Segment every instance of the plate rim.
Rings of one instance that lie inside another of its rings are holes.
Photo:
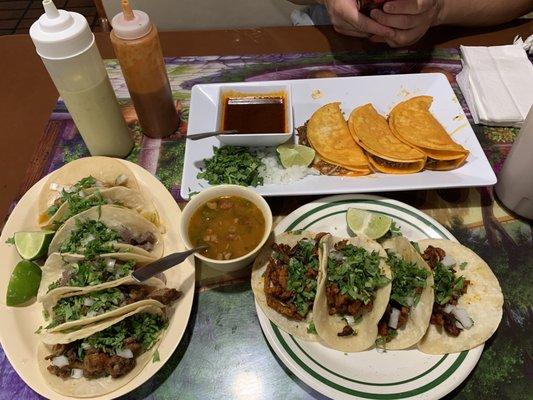
[[[183,311],[186,311],[186,317],[183,324],[174,327],[173,335],[169,335],[170,329],[166,330],[162,339],[158,346],[158,351],[164,344],[173,343],[164,354],[159,353],[161,359],[157,362],[145,365],[142,370],[127,383],[113,391],[97,397],[84,397],[84,399],[111,399],[129,394],[151,379],[168,361],[172,356],[183,339],[188,325],[193,306],[196,283],[195,274],[195,266],[193,256],[190,256],[180,267],[183,274],[180,289],[183,293],[181,298]],[[154,186],[163,194],[163,199],[158,198],[162,208],[179,220],[182,212],[175,200],[163,184],[151,173],[139,165],[127,160],[115,159],[131,168],[140,185],[145,185],[149,191]],[[50,387],[20,372],[17,356],[10,347],[5,345],[9,340],[10,335],[5,335],[5,329],[0,329],[0,344],[11,366],[26,385],[39,395],[46,398],[81,399],[80,397],[66,396],[56,392]],[[40,186],[42,187],[53,170],[31,186],[17,202],[17,206],[13,208],[0,234],[0,244],[6,240],[7,231],[11,231],[17,212],[18,205],[23,199],[28,201],[28,197],[38,196]],[[166,224],[165,228],[172,231],[180,240],[181,237],[177,228],[171,229],[171,224]],[[148,377],[140,377],[150,364],[153,370]],[[0,313],[9,307],[0,301]],[[184,247],[181,242],[175,246]],[[166,247],[163,253],[167,254],[168,250]],[[0,325],[3,318],[0,314]],[[37,351],[35,347],[34,352],[35,358]],[[173,309],[173,317],[177,309]],[[5,256],[0,255],[0,260]],[[189,280],[190,284],[185,288]],[[135,382],[137,378],[139,382]],[[129,385],[133,385],[130,389]]]
[[[470,150],[480,148],[478,154],[485,168],[482,169],[484,175],[473,178],[469,177],[451,184],[447,184],[443,186],[440,179],[434,179],[432,183],[411,185],[407,188],[402,187],[403,183],[391,184],[384,189],[380,187],[364,187],[364,193],[388,192],[399,191],[447,188],[476,187],[494,185],[497,181],[496,175],[489,162],[486,154],[472,126],[469,122],[463,109],[451,85],[443,73],[431,72],[433,73],[381,75],[375,75],[353,76],[322,78],[313,79],[314,82],[326,82],[334,80],[347,80],[396,79],[400,77],[406,77],[422,79],[432,78],[445,84],[459,105],[460,114],[466,122],[465,128],[469,133],[469,137],[472,141]],[[278,83],[290,85],[292,93],[294,86],[310,80],[308,79],[280,80],[236,82],[201,83],[193,86],[191,90],[189,117],[189,128],[194,122],[197,114],[192,106],[196,98],[201,94],[206,95],[202,88],[217,88],[235,85],[263,86]],[[275,197],[291,195],[314,195],[319,194],[328,195],[353,193],[358,191],[356,185],[345,187],[326,189],[319,189],[315,187],[307,189],[300,189],[291,192],[290,185],[284,185],[283,189],[273,194],[269,186],[249,187],[266,197]],[[180,188],[180,196],[185,200],[189,199],[190,190],[186,187],[199,182],[196,178],[192,181],[188,181],[186,172],[190,165],[200,160],[192,158],[191,151],[192,142],[187,141],[185,150],[184,159],[183,183]],[[448,175],[451,171],[439,171]],[[208,184],[201,190],[212,186]],[[321,178],[328,178],[326,175]]]
[[[287,368],[309,386],[321,394],[335,398],[335,394],[340,394],[340,398],[367,399],[396,399],[411,398],[419,395],[425,398],[439,398],[451,392],[463,382],[470,374],[477,364],[484,348],[483,344],[473,349],[453,354],[457,357],[446,370],[430,382],[422,385],[418,388],[408,389],[398,393],[365,392],[349,389],[353,392],[361,392],[356,395],[351,395],[326,384],[312,375],[321,375],[310,368],[296,354],[294,358],[288,354],[291,350],[287,351],[288,343],[282,344],[282,333],[292,339],[299,348],[297,341],[290,335],[283,332],[268,319],[256,301],[255,306],[261,328],[269,345]],[[457,242],[456,238],[441,224],[425,213],[403,202],[381,196],[364,194],[349,194],[324,197],[302,205],[281,220],[273,231],[278,234],[290,229],[306,218],[306,214],[312,215],[312,211],[321,212],[328,204],[332,207],[342,204],[351,203],[355,200],[363,201],[376,201],[401,207],[402,210],[406,210],[418,217],[422,217],[435,227],[442,231],[445,237]],[[391,384],[374,384],[362,382],[354,382],[368,386],[393,386],[411,382],[422,377],[432,371],[450,355],[446,354],[442,356],[440,360],[428,370],[412,378]],[[429,386],[438,380],[438,383],[419,393],[417,389]],[[308,372],[300,363],[306,365],[312,372]],[[309,358],[316,363],[309,355],[302,351]],[[466,359],[470,363],[464,364]],[[442,385],[446,382],[446,386]]]

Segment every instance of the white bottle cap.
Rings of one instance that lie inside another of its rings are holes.
[[[68,58],[81,53],[91,46],[94,40],[94,36],[84,16],[80,14],[57,9],[52,0],[44,0],[42,2],[45,12],[30,28],[30,35],[35,46],[38,54],[42,57],[50,59],[59,59]]]
[[[137,39],[142,37],[149,33],[152,27],[149,17],[145,12],[138,10],[132,10],[128,0],[122,0],[121,4],[123,11],[113,17],[111,24],[113,29],[113,33],[118,37],[122,39],[131,40]]]

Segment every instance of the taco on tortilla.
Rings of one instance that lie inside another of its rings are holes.
[[[125,314],[104,320],[69,333],[49,337],[46,343],[41,343],[38,348],[38,363],[41,374],[51,388],[62,395],[76,397],[97,397],[113,391],[126,384],[139,374],[156,350],[168,323],[165,311],[156,300],[152,303],[141,306]]]
[[[157,227],[134,211],[123,207],[111,205],[102,205],[93,207],[74,216],[67,220],[56,233],[50,244],[48,255],[54,252],[76,254],[80,254],[88,258],[120,252],[127,252],[153,258],[160,258],[163,253],[163,239],[161,233]]]
[[[419,96],[400,103],[394,107],[389,116],[389,125],[394,135],[400,140],[416,148],[424,153],[427,157],[425,168],[433,170],[448,170],[457,168],[463,164],[469,155],[469,151],[455,142],[429,110],[432,104],[433,98],[429,96]]]
[[[389,266],[385,262],[386,254],[383,248],[377,243],[363,236],[347,239],[343,239],[330,236],[325,240],[324,255],[321,267],[321,276],[313,309],[313,318],[316,330],[320,338],[328,347],[345,352],[356,352],[366,350],[374,344],[378,334],[378,323],[386,309],[391,289],[391,274]]]
[[[317,284],[319,277],[319,265],[322,257],[321,244],[321,238],[326,234],[318,234],[305,231],[301,232],[287,232],[277,237],[271,247],[267,246],[260,254],[254,264],[251,278],[253,291],[257,302],[267,317],[281,329],[303,340],[314,341],[318,340],[313,323],[313,304],[315,300]]]
[[[392,350],[406,349],[416,344],[424,335],[428,327],[434,301],[433,276],[429,267],[406,238],[402,237],[395,237],[384,242],[383,246],[387,253],[387,263],[390,267],[392,275],[392,284],[390,298],[386,310],[378,324],[378,335],[376,345]]]
[[[440,239],[427,239],[418,242],[422,256],[429,265],[433,271],[435,292],[430,324],[425,335],[417,345],[420,351],[430,354],[442,354],[458,352],[471,349],[483,343],[491,337],[498,327],[502,317],[503,297],[499,282],[487,264],[476,253],[458,243]]]
[[[75,327],[91,324],[110,317],[128,312],[147,303],[147,300],[155,300],[164,305],[169,305],[178,299],[182,294],[174,288],[167,288],[162,281],[156,278],[151,278],[141,283],[134,280],[130,275],[120,279],[99,285],[86,287],[82,289],[73,287],[71,293],[56,289],[49,292],[42,298],[42,302],[46,321],[44,327],[45,332],[55,332],[68,330]]]
[[[402,174],[415,173],[421,171],[424,167],[426,160],[426,155],[422,152],[407,144],[401,141],[392,133],[386,119],[377,112],[372,104],[367,104],[353,110],[349,118],[348,125],[353,138],[366,152],[370,163],[374,169],[380,172],[391,174]]]

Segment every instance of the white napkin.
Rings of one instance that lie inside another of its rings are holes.
[[[529,60],[523,46],[523,42],[519,41],[513,45],[486,47],[461,46],[463,69],[457,76],[457,81],[466,99],[475,123],[494,126],[521,126],[527,115],[533,103],[533,65]]]

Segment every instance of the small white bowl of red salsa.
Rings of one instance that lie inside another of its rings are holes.
[[[246,187],[235,185],[219,185],[204,190],[194,196],[185,207],[182,214],[180,224],[180,233],[185,247],[189,249],[200,246],[208,246],[205,250],[195,253],[195,256],[207,265],[219,270],[228,272],[238,270],[251,264],[269,237],[272,229],[272,213],[266,201],[254,191]]]

